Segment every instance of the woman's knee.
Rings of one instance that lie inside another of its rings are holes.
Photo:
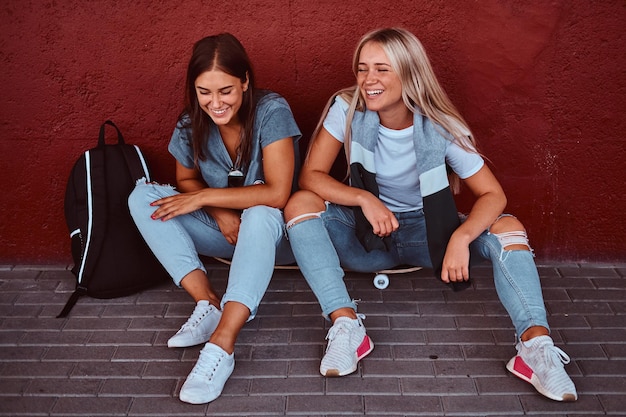
[[[525,231],[523,224],[515,217],[511,215],[503,215],[498,217],[490,227],[490,232],[495,234],[516,231]]]
[[[280,210],[272,207],[260,205],[261,206],[253,206],[244,210],[241,216],[240,236],[244,235],[251,236],[272,236],[277,239],[283,236],[284,228],[284,220]]]
[[[130,194],[128,198],[128,204],[131,214],[143,209],[145,209],[146,205],[149,205],[151,201],[149,201],[148,192],[149,190],[145,183],[138,183],[135,187]]]
[[[311,214],[311,217],[318,217],[320,212],[325,211],[325,201],[315,193],[307,190],[300,190],[293,194],[285,207],[284,212],[285,220],[288,222],[299,216],[302,216],[307,214]],[[303,220],[309,217],[305,216],[297,221]]]
[[[172,195],[176,193],[172,187],[168,185],[162,185],[153,183],[149,183],[139,180],[135,187],[131,192],[128,198],[128,204],[131,214],[136,213],[142,213],[146,211],[152,212],[156,209],[150,205],[153,202],[168,195]]]
[[[242,222],[261,223],[270,221],[269,222],[278,224],[282,225],[283,219],[280,210],[272,207],[261,205],[250,207],[244,210],[241,217]]]

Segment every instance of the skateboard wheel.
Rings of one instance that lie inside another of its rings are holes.
[[[382,290],[388,287],[390,281],[388,275],[384,274],[376,274],[376,275],[373,282],[375,287],[378,289]]]

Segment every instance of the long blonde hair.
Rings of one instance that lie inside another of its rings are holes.
[[[381,46],[389,59],[392,67],[399,77],[402,85],[402,99],[409,110],[414,113],[419,113],[429,118],[437,126],[441,127],[441,134],[449,140],[455,141],[464,149],[471,152],[478,152],[474,138],[467,124],[438,82],[424,48],[421,43],[413,33],[401,28],[384,28],[372,31],[363,36],[359,42],[353,56],[353,72],[357,77],[358,65],[361,51],[366,43],[375,42]],[[349,147],[352,119],[355,111],[364,111],[366,107],[358,85],[343,89],[334,94],[328,102],[312,136],[313,141],[321,129],[329,109],[337,96],[341,97],[350,104],[346,119],[345,139],[344,143],[349,166]],[[450,179],[451,187],[456,192],[460,187],[460,181],[457,175],[451,172]]]

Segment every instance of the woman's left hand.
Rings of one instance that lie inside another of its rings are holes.
[[[443,261],[442,267],[441,278],[445,283],[467,281],[469,278],[469,259],[470,257],[469,246],[460,241],[453,236],[449,241]]]
[[[445,283],[465,281],[469,280],[469,261],[470,255],[469,246],[471,242],[490,226],[506,206],[506,198],[500,185],[488,166],[484,165],[479,171],[470,177],[466,178],[463,182],[475,196],[476,200],[468,216],[452,235],[448,243],[442,266],[441,278]]]
[[[361,206],[364,215],[371,225],[373,233],[381,238],[386,237],[399,228],[399,222],[392,212],[386,207],[382,201],[369,192],[365,192],[363,202]]]
[[[166,221],[175,217],[193,212],[201,208],[198,192],[191,192],[187,193],[183,193],[157,200],[150,204],[153,206],[158,206],[157,210],[151,215],[151,219]]]

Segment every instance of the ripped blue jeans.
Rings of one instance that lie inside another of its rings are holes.
[[[428,267],[432,267],[427,244],[425,220],[422,210],[395,214],[401,226],[391,235],[391,250],[366,252],[357,239],[354,226],[354,216],[350,208],[328,203],[326,209],[316,217],[289,224],[287,230],[293,252],[303,274],[319,301],[325,316],[340,308],[349,307],[356,310],[356,305],[349,295],[343,281],[343,268],[361,272],[374,272],[404,264]],[[504,250],[503,246],[514,243],[521,243],[519,237],[497,236],[487,230],[471,243],[470,249],[473,260],[487,260],[492,263],[496,290],[500,300],[510,315],[518,337],[531,326],[543,326],[549,329],[538,273],[530,250]],[[523,234],[522,239],[528,247],[527,238]]]
[[[203,210],[200,210],[165,221],[153,220],[150,216],[157,209],[149,204],[164,197],[179,193],[170,186],[139,181],[129,197],[129,208],[136,225],[150,248],[170,275],[177,287],[186,275],[196,269],[206,272],[206,268],[198,255],[214,256],[232,259],[226,292],[222,298],[222,306],[229,301],[235,301],[243,304],[251,310],[250,320],[254,317],[271,279],[275,264],[293,264],[294,258],[284,232],[284,220],[280,210],[266,206],[254,206],[244,210],[241,216],[241,222],[236,246],[229,243],[222,234],[215,219]]]

